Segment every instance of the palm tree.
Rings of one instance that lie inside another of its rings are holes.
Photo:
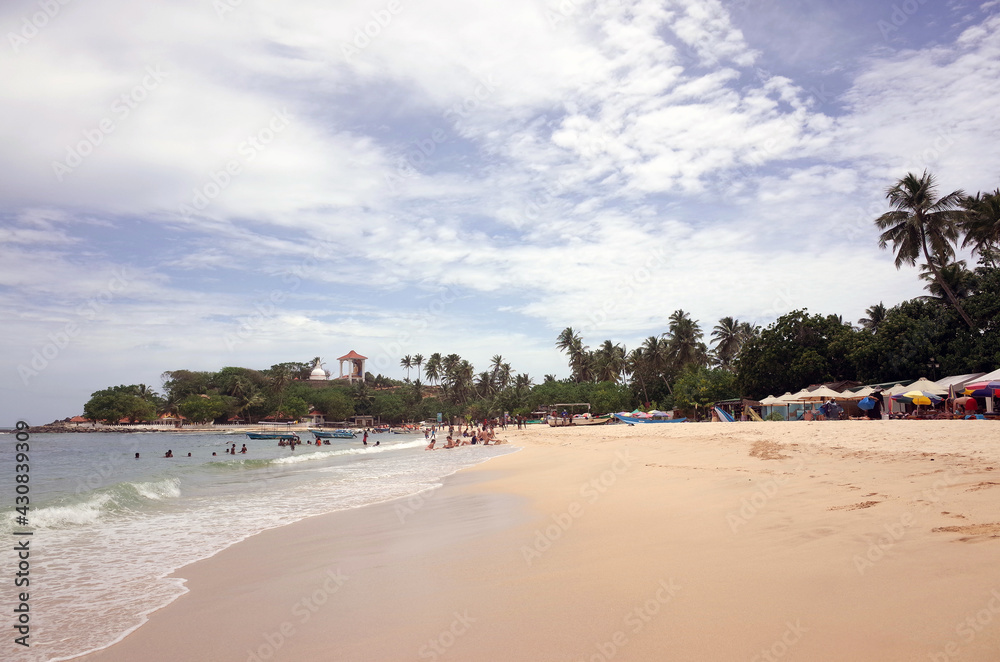
[[[491,369],[491,379],[494,384],[498,384],[500,371],[504,363],[502,356],[498,354],[493,356],[490,363]]]
[[[1000,188],[991,193],[985,194],[978,193],[973,197],[967,197],[961,202],[966,214],[961,223],[961,228],[965,234],[963,247],[972,247],[972,252],[981,255],[988,253],[996,253],[1000,248]]]
[[[406,368],[406,381],[409,381],[409,371],[412,367],[413,363],[413,359],[410,355],[406,355],[401,359],[400,363],[401,367]]]
[[[291,382],[294,375],[288,365],[283,363],[272,366],[268,371],[269,375],[269,386],[273,394],[277,396],[278,400],[275,410],[272,412],[276,419],[282,412],[283,400],[287,386]]]
[[[714,327],[711,335],[716,344],[715,353],[720,366],[729,370],[743,342],[742,326],[738,319],[728,316],[720,319],[718,324]]]
[[[418,374],[417,382],[420,383],[420,374],[421,366],[424,362],[424,358],[422,354],[415,354],[412,360],[412,364],[417,368]]]
[[[966,268],[965,260],[953,261],[947,261],[941,260],[936,266],[944,283],[952,290],[958,299],[964,299],[971,294],[975,286],[975,279],[973,273]],[[921,264],[920,278],[929,282],[925,287],[930,294],[929,299],[945,300],[946,296],[943,290],[935,280],[931,267],[926,264]]]
[[[440,353],[433,353],[427,360],[425,368],[425,373],[429,380],[436,383],[441,376],[442,364],[442,358]]]
[[[460,356],[454,353],[448,355],[442,359],[442,366],[444,371],[442,376],[446,381],[453,382],[455,378],[455,371],[461,362],[462,361]]]
[[[151,401],[155,400],[159,395],[150,387],[144,384],[138,384],[133,388],[134,394],[142,400]]]
[[[621,377],[625,369],[626,352],[623,346],[614,343],[610,340],[605,340],[603,344],[594,352],[595,374],[596,379],[600,381],[610,381],[617,382]]]
[[[507,388],[511,383],[513,379],[513,371],[510,363],[504,362],[500,367],[495,377],[498,389],[502,390]]]
[[[639,381],[644,397],[644,402],[649,402],[648,394],[646,388],[643,374],[647,369],[648,365],[648,361],[642,346],[633,350],[627,355],[626,364],[626,369]],[[647,341],[652,340],[657,341],[658,345],[658,340],[655,336],[651,336]]]
[[[703,334],[697,322],[693,320],[687,312],[679,309],[671,313],[669,330],[667,336],[667,352],[672,368],[678,373],[689,365],[703,366],[707,363],[708,353],[707,348],[701,340]]]
[[[582,337],[577,333],[573,331],[572,327],[568,327],[559,334],[555,346],[568,354],[573,381],[580,382],[589,381],[592,377],[593,354],[583,344]]]
[[[944,281],[933,257],[945,258],[954,256],[953,245],[957,242],[959,221],[964,217],[960,209],[965,195],[963,191],[957,190],[937,199],[937,188],[934,177],[925,170],[919,178],[911,172],[888,189],[886,195],[892,210],[875,219],[876,226],[883,231],[879,238],[879,247],[885,250],[891,241],[895,254],[895,265],[898,270],[903,264],[914,265],[921,254],[931,269],[935,280],[955,309],[972,330],[976,326],[962,307],[954,293]]]
[[[887,309],[880,301],[879,303],[866,309],[865,313],[867,317],[859,319],[859,323],[863,329],[867,330],[873,333],[877,333],[879,327],[884,321],[887,314]]]

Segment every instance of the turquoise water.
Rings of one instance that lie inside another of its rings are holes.
[[[299,445],[294,452],[270,440],[250,440],[241,434],[138,433],[33,434],[30,443],[31,506],[28,529],[34,531],[31,542],[31,649],[15,652],[16,660],[60,660],[109,645],[143,623],[147,614],[169,603],[185,591],[181,580],[164,578],[181,566],[213,555],[250,535],[312,516],[401,497],[437,487],[445,475],[517,449],[507,446],[468,446],[448,451],[425,452],[423,435],[373,434],[366,449],[358,440],[331,440],[331,446]],[[1,537],[13,541],[14,521],[14,435],[3,433],[0,437]],[[4,576],[14,576],[14,553],[0,555]],[[244,442],[250,451],[245,455],[222,454],[234,442],[238,451]],[[167,449],[173,450],[174,459],[162,458]]]

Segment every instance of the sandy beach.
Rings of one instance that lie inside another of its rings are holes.
[[[806,660],[810,661],[997,660],[1000,635],[1000,426],[978,421],[848,421],[844,422],[626,425],[554,429],[540,426],[501,434],[523,450],[453,475],[442,488],[409,498],[315,517],[262,533],[175,573],[187,581],[188,593],[150,616],[148,622],[111,648],[78,659],[90,661],[447,660],[601,661],[610,660]]]

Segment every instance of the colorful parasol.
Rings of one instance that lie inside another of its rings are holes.
[[[986,382],[976,382],[965,385],[964,394],[969,396],[984,397],[1000,397],[1000,381],[990,381]]]
[[[908,404],[923,405],[936,405],[942,402],[942,398],[925,391],[908,391],[908,392],[891,396],[893,400],[903,402]]]

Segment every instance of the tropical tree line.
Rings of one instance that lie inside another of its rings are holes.
[[[868,383],[987,371],[1000,365],[1000,190],[969,195],[960,189],[939,197],[935,177],[926,171],[920,176],[910,173],[885,190],[890,209],[875,220],[881,248],[894,250],[896,267],[918,266],[928,294],[889,308],[880,302],[871,306],[856,326],[837,315],[811,315],[805,310],[790,311],[763,329],[731,317],[722,317],[711,331],[712,348],[707,347],[701,327],[682,309],[672,313],[665,333],[648,337],[633,350],[607,339],[592,350],[571,327],[559,334],[555,345],[567,355],[572,382],[614,382],[630,387],[634,401],[654,407],[689,409],[730,397],[761,397],[800,389],[809,384],[847,380]],[[975,269],[955,257],[960,248],[978,259]]]
[[[369,374],[355,385],[304,383],[320,361],[280,363],[263,370],[228,367],[217,372],[173,371],[163,373],[163,396],[144,385],[120,385],[94,393],[83,414],[93,420],[147,420],[162,413],[179,414],[192,421],[301,418],[312,409],[339,421],[355,414],[375,415],[391,421],[465,417],[476,419],[503,413],[525,414],[556,402],[589,402],[596,411],[605,412],[642,406],[691,410],[728,397],[777,395],[815,383],[849,380],[869,383],[993,370],[1000,365],[1000,190],[970,195],[959,189],[940,197],[934,176],[925,171],[921,176],[909,173],[885,191],[890,210],[875,219],[880,247],[894,251],[896,267],[917,266],[928,294],[887,308],[882,302],[871,305],[856,325],[837,315],[816,315],[804,310],[789,311],[765,328],[731,317],[722,317],[706,336],[698,321],[679,308],[668,317],[666,332],[649,336],[633,349],[608,339],[593,348],[570,326],[557,336],[555,346],[566,355],[570,376],[563,380],[547,374],[538,385],[527,373],[519,373],[498,353],[481,372],[457,354],[406,355],[399,362],[406,373],[403,381]],[[972,269],[956,255],[963,249],[977,261]]]

